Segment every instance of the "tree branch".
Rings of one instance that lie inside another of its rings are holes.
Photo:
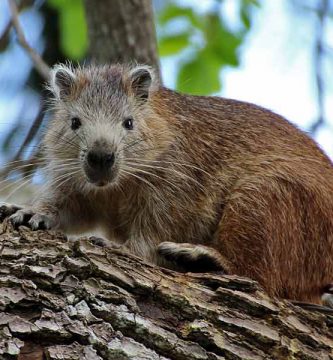
[[[90,43],[90,53],[93,59],[98,63],[131,63],[135,62],[152,65],[160,76],[156,34],[154,24],[154,17],[152,4],[152,0],[133,0],[129,1],[117,0],[102,0],[98,1],[88,0],[84,0]]]
[[[114,249],[103,248],[95,245],[85,237],[71,243],[60,233],[40,231],[34,232],[22,226],[16,231],[5,221],[0,228],[0,359],[96,360],[111,359],[115,360],[146,359],[154,360],[291,359],[305,359],[320,360],[329,359],[333,351],[332,316],[306,311],[285,301],[269,298],[255,281],[235,276],[223,276],[215,274],[182,274],[144,263],[138,258]]]
[[[18,40],[22,47],[26,50],[33,62],[36,69],[45,80],[49,80],[50,70],[49,66],[47,65],[41,57],[28,43],[26,39],[22,28],[19,22],[18,15],[18,11],[15,0],[8,0],[9,7],[11,12],[11,20],[17,34]]]
[[[38,167],[41,162],[39,159],[40,151],[40,147],[38,147],[28,159],[19,161],[24,151],[29,145],[35,137],[42,124],[44,118],[45,108],[45,104],[42,100],[39,111],[35,119],[21,145],[19,149],[13,157],[11,161],[4,165],[0,172],[0,178],[5,179],[13,170],[18,169],[24,174]]]
[[[24,150],[32,141],[35,137],[38,131],[42,124],[44,117],[45,110],[45,106],[43,102],[41,106],[38,113],[26,136],[18,151],[17,152],[14,157],[13,160],[14,161],[18,160],[21,156]]]
[[[25,138],[18,151],[8,165],[4,167],[0,173],[0,177],[6,178],[11,171],[20,166],[23,166],[24,171],[31,170],[38,166],[38,151],[27,160],[23,160],[20,162],[19,160],[25,148],[29,145],[36,135],[42,123],[44,117],[45,107],[42,102],[39,112],[29,130]],[[50,68],[41,57],[28,43],[26,39],[22,28],[19,21],[18,9],[15,0],[8,0],[8,4],[11,12],[11,19],[9,22],[7,32],[12,25],[15,28],[20,45],[26,50],[33,62],[36,69],[43,78],[47,81],[49,80],[50,72]]]
[[[8,37],[10,30],[12,26],[12,21],[10,20],[7,24],[2,33],[0,37],[0,51],[5,48],[8,44]]]
[[[320,0],[320,5],[316,12],[318,19],[318,23],[316,35],[314,60],[315,66],[315,79],[317,91],[318,117],[314,124],[312,124],[310,131],[314,133],[324,124],[325,120],[325,105],[324,96],[325,86],[323,70],[323,63],[325,55],[325,50],[324,40],[326,20],[328,15],[329,5],[329,0]]]

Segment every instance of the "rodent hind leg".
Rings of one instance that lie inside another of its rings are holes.
[[[45,210],[40,210],[32,208],[26,207],[28,208],[21,208],[9,217],[10,222],[12,223],[15,228],[21,225],[25,225],[29,227],[33,230],[45,230],[50,229],[55,227],[57,223],[57,216],[53,212]]]
[[[220,271],[224,273],[229,273],[229,266],[227,260],[216,250],[206,246],[187,243],[161,242],[157,250],[158,254],[166,260],[176,265],[176,267],[184,271],[195,272],[207,272]]]
[[[332,248],[328,238],[331,231],[331,220],[323,214],[319,219],[320,210],[317,205],[321,199],[316,197],[312,192],[296,184],[276,179],[266,178],[258,175],[258,178],[243,179],[240,183],[235,185],[234,191],[225,205],[221,219],[214,236],[214,247],[226,256],[232,265],[232,271],[235,275],[248,277],[259,282],[269,295],[287,299],[320,304],[322,292],[320,287],[331,280],[333,266],[331,260],[326,260],[324,254]],[[317,212],[317,218],[307,216],[313,209]]]

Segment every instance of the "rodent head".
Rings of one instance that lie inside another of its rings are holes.
[[[84,68],[74,68],[70,66],[56,65],[52,71],[50,88],[54,95],[54,106],[55,113],[44,138],[44,147],[48,158],[56,164],[54,168],[62,168],[62,174],[72,172],[71,178],[91,184],[92,188],[103,187],[116,184],[124,178],[135,174],[135,165],[141,160],[145,161],[153,159],[167,141],[165,135],[165,125],[162,121],[159,125],[150,102],[155,91],[160,87],[152,69],[147,66],[140,66],[130,67],[118,65],[102,66],[92,66]]]

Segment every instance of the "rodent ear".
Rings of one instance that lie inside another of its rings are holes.
[[[51,72],[51,89],[56,97],[59,99],[62,99],[70,94],[72,88],[74,84],[76,77],[74,73],[70,67],[60,64],[54,66]]]
[[[138,66],[136,67],[130,71],[130,75],[131,86],[132,90],[137,97],[143,100],[147,100],[149,97],[149,95],[153,85],[155,77],[153,70],[148,66]]]

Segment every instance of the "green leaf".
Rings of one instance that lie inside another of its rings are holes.
[[[207,95],[220,90],[221,86],[219,75],[221,64],[215,57],[215,55],[206,49],[202,49],[194,59],[182,65],[178,74],[177,83],[177,89],[182,92],[193,94]]]
[[[187,18],[194,27],[201,27],[202,23],[197,15],[192,8],[188,7],[184,7],[178,6],[173,3],[168,4],[170,5],[165,6],[161,12],[159,13],[158,20],[161,25],[164,25],[169,22],[169,21],[179,17],[183,17]]]
[[[189,45],[189,36],[191,35],[188,32],[175,35],[166,36],[159,39],[159,52],[160,56],[168,56],[176,54],[185,48]]]
[[[249,30],[251,27],[251,20],[250,11],[251,9],[247,6],[241,6],[240,11],[240,17],[246,29]]]
[[[51,6],[55,7],[58,10],[59,14],[60,37],[61,47],[65,55],[72,60],[79,60],[83,58],[87,51],[88,45],[87,28],[82,0],[48,0]]]
[[[260,7],[260,0],[243,0],[243,3],[247,5],[252,5],[258,7]]]
[[[68,0],[48,0],[48,3],[52,6],[58,9],[64,7],[65,7],[68,2]]]
[[[217,14],[208,14],[205,31],[205,38],[207,43],[207,47],[213,52],[218,59],[223,62],[233,66],[239,66],[238,52],[238,48],[241,44],[243,39],[237,34],[233,34],[226,28]]]
[[[251,14],[254,7],[260,7],[260,2],[256,0],[242,0],[242,2],[240,8],[240,18],[244,25],[246,30],[248,31],[249,30],[251,26],[252,18]]]

